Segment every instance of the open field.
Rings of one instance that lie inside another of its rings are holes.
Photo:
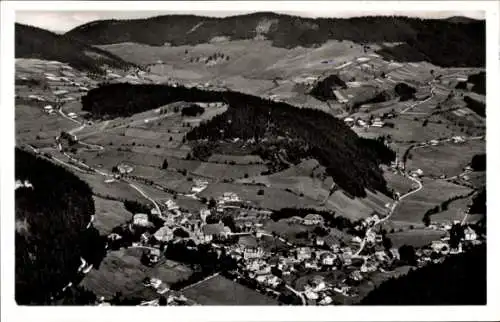
[[[206,177],[221,179],[231,179],[242,178],[245,176],[254,176],[259,174],[267,170],[267,167],[263,165],[232,165],[213,163],[203,162],[196,169],[192,171],[193,174]]]
[[[430,209],[438,205],[452,197],[469,193],[471,189],[441,180],[435,180],[423,179],[423,189],[411,195],[402,201],[396,209],[390,220],[412,223],[421,224],[425,212]]]
[[[472,203],[473,196],[470,197],[459,199],[452,202],[448,205],[448,210],[444,211],[431,215],[431,221],[441,223],[439,222],[449,223],[455,220],[459,220],[461,221],[464,217],[467,206]]]
[[[390,201],[390,198],[380,193],[374,193],[367,191],[367,198],[356,198],[352,199],[339,190],[335,191],[332,195],[328,197],[333,182],[330,176],[323,179],[325,168],[312,159],[304,161],[299,164],[277,173],[266,176],[258,176],[247,179],[238,180],[237,182],[260,183],[266,185],[271,188],[284,190],[295,193],[297,199],[304,197],[314,201],[316,205],[336,212],[341,215],[354,220],[367,217],[374,211],[381,213],[385,212],[385,204]]]
[[[100,234],[105,235],[109,234],[113,228],[122,224],[132,219],[133,214],[127,211],[124,206],[122,202],[113,200],[109,200],[94,196],[95,210],[95,216],[93,224],[94,227],[99,230]]]
[[[279,303],[274,299],[261,294],[251,289],[219,275],[187,289],[182,293],[188,298],[202,305],[276,305]]]
[[[242,156],[238,155],[228,155],[218,154],[214,154],[209,157],[208,161],[214,163],[228,163],[233,162],[236,164],[260,164],[264,163],[260,156],[254,155],[246,155]]]
[[[436,230],[426,229],[414,229],[412,230],[408,230],[401,232],[396,232],[387,234],[387,237],[390,238],[393,244],[393,247],[398,248],[403,245],[410,245],[414,247],[421,247],[430,244],[432,241],[437,240],[447,235],[445,232]]]
[[[23,104],[16,104],[15,113],[16,142],[20,144],[32,144],[36,146],[42,146],[53,145],[55,137],[62,131],[68,130],[75,127],[75,123],[72,122],[55,114],[50,115],[42,111],[42,106]]]
[[[406,177],[396,173],[394,173],[391,171],[384,171],[384,177],[389,187],[400,193],[401,195],[406,193],[412,190],[413,188],[413,184],[414,182]]]
[[[366,130],[354,127],[355,132],[366,132],[370,133],[374,136],[390,135],[392,139],[397,142],[420,142],[443,137],[449,137],[460,134],[458,133],[446,128],[446,126],[442,124],[429,123],[424,127],[422,126],[425,115],[404,115],[387,121],[394,124],[394,128],[385,127],[381,128],[371,127]]]
[[[156,267],[148,267],[143,265],[140,260],[143,250],[136,248],[129,248],[109,252],[100,265],[99,269],[94,269],[89,272],[82,281],[80,285],[94,292],[98,297],[103,296],[108,299],[120,291],[125,296],[133,296],[137,293],[141,293],[145,287],[142,283],[144,277],[157,278],[168,284],[182,280],[190,276],[192,272],[189,268],[179,263],[169,260],[165,262],[160,262]]]
[[[98,174],[89,174],[78,172],[74,173],[83,180],[88,183],[92,190],[95,195],[106,198],[111,198],[123,200],[134,200],[143,203],[149,201],[146,199],[136,191],[123,182],[104,183],[105,178]]]
[[[221,196],[225,192],[231,191],[239,195],[242,200],[247,200],[260,207],[263,208],[275,210],[287,207],[298,207],[296,208],[317,207],[322,208],[321,203],[307,197],[301,197],[287,191],[281,189],[258,186],[236,184],[230,183],[215,183],[209,185],[204,191],[200,193],[200,196],[208,198],[212,197],[216,198]],[[261,188],[264,192],[263,196],[257,194]]]
[[[475,154],[485,153],[486,149],[486,145],[484,141],[480,140],[471,140],[462,144],[446,143],[435,146],[431,146],[415,149],[410,152],[412,156],[407,163],[407,167],[410,169],[423,169],[424,175],[435,176],[437,177],[443,174],[448,177],[460,174],[465,166],[469,164]]]

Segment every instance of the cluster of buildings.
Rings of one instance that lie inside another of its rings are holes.
[[[382,119],[381,117],[376,117],[372,119],[367,121],[360,118],[358,118],[346,117],[344,120],[345,124],[351,127],[356,126],[365,128],[370,127],[376,127],[381,128],[385,126],[385,124]]]

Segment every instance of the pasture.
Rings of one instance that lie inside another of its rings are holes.
[[[278,301],[274,299],[233,281],[227,278],[218,275],[186,289],[182,293],[188,298],[202,305],[278,305]]]
[[[437,240],[447,235],[447,233],[442,231],[429,229],[414,229],[401,232],[388,233],[387,237],[391,239],[394,248],[398,248],[403,245],[410,245],[416,248],[422,247],[426,245],[429,245],[432,241]]]
[[[132,219],[133,214],[126,210],[123,203],[119,201],[114,200],[104,199],[100,197],[94,196],[95,212],[93,226],[99,231],[101,235],[106,235],[110,233],[113,228],[123,224]]]
[[[168,284],[171,284],[184,279],[190,276],[193,272],[188,267],[180,263],[169,260],[160,263],[153,267],[144,266],[140,261],[143,249],[135,248],[128,248],[115,251],[110,251],[101,263],[99,268],[92,269],[84,278],[81,282],[80,285],[94,292],[98,297],[103,296],[108,299],[114,296],[117,292],[121,292],[125,297],[129,297],[139,294],[143,294],[145,287],[142,283],[145,277],[157,278]],[[158,297],[158,295],[151,293],[152,296]]]
[[[423,217],[426,211],[439,205],[450,198],[459,195],[464,195],[469,193],[471,189],[441,180],[435,180],[423,179],[423,188],[419,191],[402,200],[390,220],[418,224],[422,224]]]
[[[408,169],[422,169],[425,175],[438,177],[444,174],[447,177],[454,176],[462,173],[464,167],[468,165],[475,154],[485,153],[486,149],[485,141],[480,140],[470,140],[462,144],[446,143],[435,146],[429,146],[411,150],[411,159],[408,160],[407,165]]]

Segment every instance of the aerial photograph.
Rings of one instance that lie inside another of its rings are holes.
[[[485,12],[451,11],[385,13],[327,12],[312,7],[310,12],[256,11],[117,11],[109,11],[16,11],[14,32],[15,80],[15,300],[18,305],[71,306],[209,306],[486,305],[486,23]]]

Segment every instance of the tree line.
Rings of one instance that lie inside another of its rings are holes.
[[[192,129],[186,136],[188,141],[209,141],[197,146],[193,154],[199,158],[209,156],[219,145],[220,140],[232,139],[253,140],[248,149],[266,158],[273,148],[272,158],[294,163],[305,157],[313,157],[326,167],[328,172],[339,186],[353,196],[366,196],[365,188],[387,193],[386,183],[379,168],[379,163],[388,163],[395,158],[395,153],[385,145],[376,140],[361,139],[341,121],[326,113],[315,109],[295,107],[285,103],[277,102],[241,93],[229,91],[222,92],[164,85],[147,85],[112,84],[89,91],[82,99],[83,110],[91,112],[94,117],[110,117],[127,116],[177,101],[194,102],[226,102],[229,106],[226,112],[222,113]],[[259,148],[264,144],[270,148],[266,149]]]
[[[84,257],[98,263],[98,256],[92,256],[93,252],[99,253],[99,249],[89,249],[97,245],[102,246],[100,236],[93,230],[86,227],[95,211],[91,190],[89,186],[70,172],[63,168],[23,150],[16,148],[15,153],[15,179],[28,180],[34,188],[20,188],[15,190],[15,214],[16,222],[15,247],[15,297],[18,304],[49,304],[51,296],[57,294],[60,289],[73,278],[80,263],[80,257]]]
[[[157,46],[162,46],[166,43],[176,46],[207,43],[215,37],[228,37],[233,40],[246,39],[253,39],[258,35],[257,26],[262,19],[275,21],[264,35],[275,47],[292,48],[299,46],[311,47],[323,44],[329,40],[350,41],[363,45],[366,51],[368,43],[399,42],[404,43],[398,46],[385,48],[379,52],[386,57],[404,61],[419,61],[426,60],[437,65],[454,67],[463,66],[485,66],[485,21],[471,20],[467,23],[457,23],[443,19],[424,19],[404,17],[358,17],[345,19],[333,18],[318,18],[314,19],[267,12],[221,18],[201,17],[190,15],[168,15],[150,18],[117,22],[113,20],[100,21],[82,25],[68,32],[68,36],[93,44],[107,44],[123,42],[133,42]]]
[[[466,252],[446,258],[441,264],[429,264],[421,268],[412,270],[406,275],[390,279],[379,286],[371,292],[361,301],[360,305],[486,305],[486,245],[480,245]]]

